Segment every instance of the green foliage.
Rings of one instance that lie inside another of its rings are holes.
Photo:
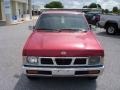
[[[46,8],[64,8],[63,4],[61,2],[57,1],[53,1],[49,3],[44,6]]]
[[[120,15],[120,8],[118,12]]]
[[[92,3],[87,7],[92,8],[100,8],[101,10],[101,5],[100,4]]]
[[[106,9],[104,11],[106,14],[110,12],[108,11],[110,10]]]
[[[98,8],[102,9],[102,8],[100,4],[97,4]]]
[[[87,7],[92,8],[97,8],[96,3],[92,3]]]
[[[112,9],[113,13],[118,13],[119,11],[118,7],[113,7],[113,11]]]

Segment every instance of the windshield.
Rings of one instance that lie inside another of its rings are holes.
[[[43,14],[43,16],[42,14],[40,18],[39,18],[37,23],[35,27],[37,29],[42,29],[47,30],[48,29],[54,31],[52,30],[56,30],[65,29],[63,30],[67,29],[72,30],[74,29],[75,31],[78,30],[87,30],[89,28],[88,25],[85,20],[83,16],[79,14]]]

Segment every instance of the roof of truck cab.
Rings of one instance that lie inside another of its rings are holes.
[[[62,11],[58,11],[54,10],[56,11],[43,11],[42,14],[83,14],[85,13],[74,11],[64,11],[60,10]]]

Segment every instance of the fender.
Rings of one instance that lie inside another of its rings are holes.
[[[113,20],[109,20],[107,21],[106,22],[104,28],[106,28],[107,24],[116,24],[118,28],[118,22]]]

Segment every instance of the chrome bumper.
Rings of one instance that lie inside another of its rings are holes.
[[[90,76],[98,76],[102,74],[104,69],[104,66],[99,67],[95,67],[91,68],[93,67],[87,68],[50,68],[36,67],[27,67],[23,66],[23,71],[25,75],[30,76],[45,76],[56,77],[60,77],[65,76],[63,77],[67,76],[65,77],[71,77],[80,76],[81,78],[81,76],[85,77]],[[32,73],[33,72],[35,73]]]

